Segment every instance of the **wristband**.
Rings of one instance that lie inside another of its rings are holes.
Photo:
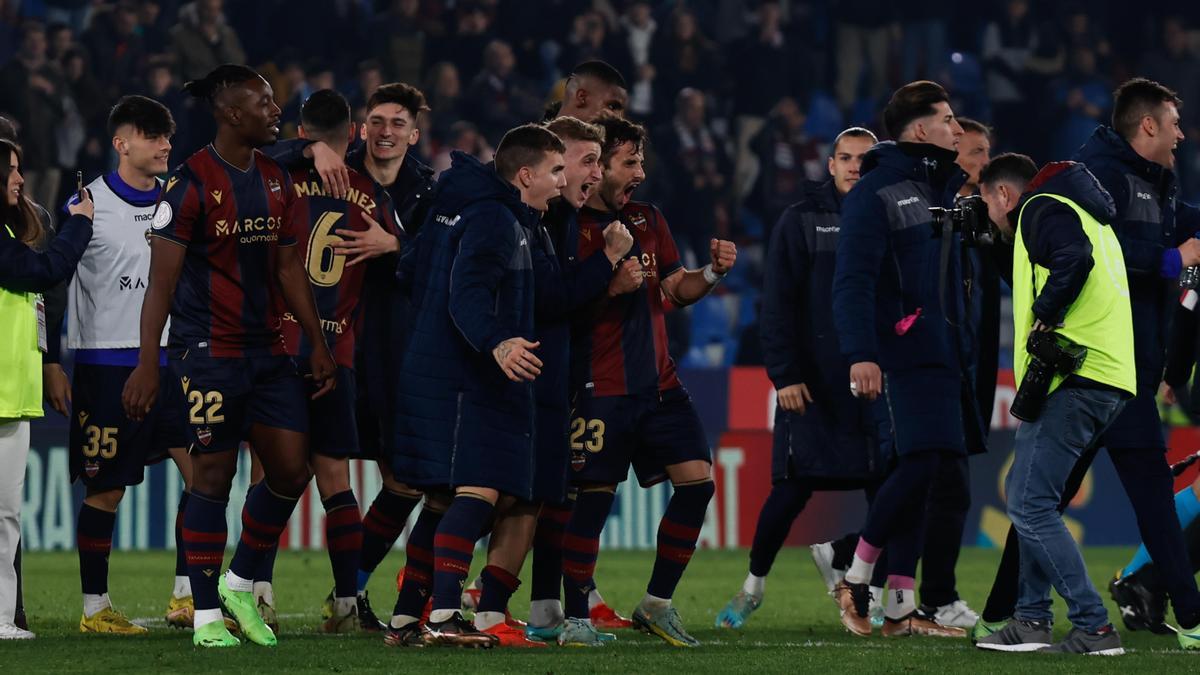
[[[719,274],[714,271],[711,263],[702,268],[703,277],[710,286],[715,286],[725,277],[725,273]]]

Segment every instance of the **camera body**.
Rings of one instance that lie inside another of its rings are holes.
[[[928,208],[933,217],[934,237],[941,237],[944,220],[949,219],[952,231],[960,233],[964,244],[973,247],[991,246],[997,241],[997,233],[988,216],[987,206],[980,195],[957,196],[953,208],[933,207]]]
[[[1078,370],[1086,359],[1088,349],[1054,332],[1032,331],[1027,340],[1027,351],[1030,361],[1010,407],[1011,414],[1018,419],[1028,422],[1035,421],[1040,416],[1053,378],[1057,375],[1068,375]]]

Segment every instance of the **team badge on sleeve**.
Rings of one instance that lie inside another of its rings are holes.
[[[153,217],[152,224],[152,229],[159,230],[165,228],[172,221],[173,213],[170,204],[165,201],[161,201],[158,205]]]

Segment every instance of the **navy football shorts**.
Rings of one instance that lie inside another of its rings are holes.
[[[248,440],[251,427],[256,424],[304,433],[308,431],[308,388],[298,373],[293,358],[284,355],[235,358],[209,356],[205,349],[171,349],[169,362],[173,380],[172,387],[178,387],[184,397],[183,417],[187,432],[186,438],[189,452],[210,453],[237,449],[242,441]]]
[[[131,421],[125,414],[122,402],[123,388],[133,367],[85,364],[76,364],[73,372],[69,462],[72,482],[79,479],[88,487],[101,490],[127,487],[141,483],[144,478],[144,467],[167,458],[169,448],[184,448],[187,444],[186,430],[182,424],[183,400],[167,368],[160,369],[160,389],[158,398],[147,416],[141,421]]]
[[[572,417],[569,438],[571,449],[571,480],[574,485],[603,485],[620,483],[626,479],[631,465],[640,484],[645,487],[667,480],[666,467],[692,460],[712,461],[711,452],[700,420],[689,395],[682,386],[658,394],[594,397],[585,392],[578,394]]]
[[[309,447],[311,452],[333,458],[344,458],[361,459],[358,429],[356,418],[356,393],[355,370],[338,365],[336,372],[336,387],[321,397],[308,402],[309,420]],[[309,371],[307,364],[301,367],[301,372],[306,375]]]

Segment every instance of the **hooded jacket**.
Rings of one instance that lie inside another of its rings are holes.
[[[977,451],[983,447],[983,424],[974,395],[971,364],[975,360],[964,291],[960,235],[935,230],[929,207],[950,207],[967,176],[955,164],[957,153],[927,144],[880,142],[863,159],[862,177],[844,199],[833,286],[833,315],[841,350],[848,363],[877,362],[884,374],[884,392],[873,408],[881,435],[900,454],[924,450]]]
[[[534,338],[534,279],[528,232],[537,222],[538,214],[520,201],[517,190],[498,176],[493,168],[464,153],[454,152],[450,169],[442,176],[427,220],[402,257],[398,273],[401,286],[410,290],[412,306],[411,336],[403,360],[397,405],[397,451],[393,464],[398,479],[420,486],[480,486],[529,499],[533,468],[533,384],[509,382],[495,361],[491,350],[510,337]]]

